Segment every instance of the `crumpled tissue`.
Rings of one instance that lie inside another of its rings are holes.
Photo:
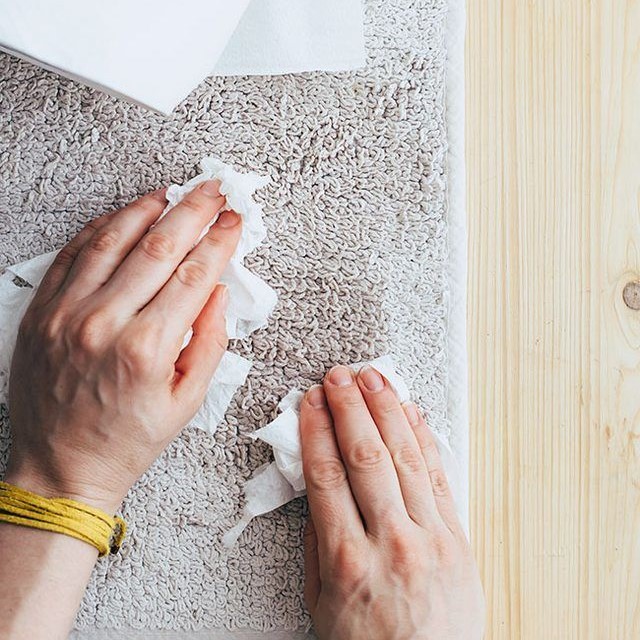
[[[241,173],[215,158],[207,157],[200,162],[202,173],[182,186],[172,185],[167,192],[168,205],[164,215],[194,188],[205,180],[218,179],[221,183],[221,192],[227,199],[226,208],[231,208],[243,216],[243,230],[239,245],[221,280],[229,289],[229,305],[227,313],[227,330],[230,338],[242,338],[266,324],[277,302],[277,295],[273,289],[243,265],[244,257],[262,243],[266,236],[262,206],[254,201],[255,192],[267,184],[268,179],[252,173]],[[7,402],[10,365],[21,320],[32,299],[39,284],[58,253],[54,251],[6,268],[0,276],[0,402]],[[204,403],[193,421],[193,425],[213,433],[223,418],[236,390],[244,384],[252,362],[228,351],[224,356],[212,381]]]
[[[223,544],[227,547],[233,547],[253,518],[270,512],[298,497],[305,495],[306,487],[303,473],[299,421],[299,408],[305,393],[294,389],[287,394],[278,405],[280,413],[276,419],[264,427],[252,433],[251,437],[269,444],[273,448],[274,462],[259,467],[245,486],[245,504],[240,521],[223,536]],[[466,492],[461,484],[458,463],[448,443],[438,434],[434,432],[443,463],[456,503],[459,515],[463,516]],[[358,371],[367,364],[374,368],[387,378],[402,403],[410,400],[410,391],[402,378],[397,372],[393,358],[387,355],[366,363],[360,363],[350,366],[354,371]],[[467,518],[461,516],[461,522],[465,522]]]
[[[199,185],[208,180],[216,179],[221,182],[220,193],[226,197],[225,211],[231,209],[243,216],[243,227],[240,241],[235,253],[221,278],[221,282],[229,288],[229,305],[227,313],[227,332],[230,339],[243,339],[266,324],[277,303],[277,294],[268,284],[247,269],[243,263],[247,255],[253,251],[265,240],[267,233],[263,218],[263,207],[254,200],[254,194],[269,183],[269,178],[260,176],[254,173],[240,173],[231,166],[213,157],[205,157],[200,163],[201,173],[197,176],[181,186],[173,185],[167,191],[168,204],[165,215],[189,193]],[[203,231],[202,238],[216,219]]]
[[[232,352],[227,351],[222,358],[211,381],[203,403],[189,425],[214,434],[218,425],[223,421],[227,410],[237,390],[244,385],[252,365],[252,362]]]

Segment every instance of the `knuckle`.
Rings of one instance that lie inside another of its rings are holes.
[[[429,471],[433,493],[437,497],[447,497],[449,494],[449,488],[446,474],[442,468],[436,468]]]
[[[95,218],[91,220],[84,226],[84,230],[94,232],[94,233],[98,231],[100,227],[99,220],[100,222],[101,218]]]
[[[129,336],[122,339],[119,346],[118,353],[121,360],[127,367],[135,373],[145,373],[154,369],[157,353],[157,341],[155,336],[151,333],[144,332],[133,337]]]
[[[47,343],[52,343],[61,335],[67,323],[67,317],[59,310],[51,312],[41,319],[34,327],[37,327],[37,334]]]
[[[83,317],[78,323],[74,333],[75,342],[82,351],[89,353],[95,353],[100,351],[104,343],[106,330],[109,322],[104,313],[100,311],[94,311]]]
[[[366,472],[378,470],[382,464],[385,458],[385,452],[382,444],[370,439],[365,439],[357,442],[348,450],[347,459],[349,466],[358,471]]]
[[[203,263],[195,260],[187,260],[180,264],[176,271],[176,277],[180,283],[188,287],[200,289],[210,286],[210,276],[209,271]]]
[[[151,194],[147,194],[139,199],[135,204],[135,208],[137,209],[136,213],[151,216],[153,215],[158,216],[160,211],[166,203],[161,202],[158,198]]]
[[[393,395],[392,398],[386,398],[384,402],[379,406],[377,410],[382,418],[394,418],[398,415],[401,410],[398,400]],[[389,390],[392,395],[394,393]]]
[[[176,244],[173,238],[166,234],[158,231],[151,231],[140,241],[140,248],[145,255],[153,260],[160,261],[171,260],[174,256],[176,252]]]
[[[121,239],[119,230],[113,228],[101,228],[95,232],[89,241],[88,246],[89,250],[100,254],[114,251],[119,247]]]
[[[226,245],[223,238],[217,231],[217,227],[213,226],[209,232],[205,234],[200,242],[207,246],[211,249],[216,250]]]
[[[419,559],[420,546],[416,542],[413,536],[404,529],[396,528],[389,537],[388,541],[389,549],[393,559],[394,566],[396,570],[408,570],[415,569],[416,563]]]
[[[19,326],[18,334],[20,338],[27,339],[30,343],[34,338],[38,344],[51,344],[62,334],[63,330],[68,324],[68,320],[65,313],[60,309],[55,308],[49,311],[45,311],[41,309],[37,312],[32,308],[28,309]]]
[[[181,208],[187,212],[200,216],[204,213],[209,213],[211,209],[211,200],[197,189],[195,189],[184,198],[180,204]]]
[[[62,267],[67,268],[71,267],[76,257],[78,252],[73,243],[69,243],[60,250],[55,259],[55,264]]]
[[[413,474],[419,473],[419,472],[424,470],[424,464],[422,456],[415,448],[408,444],[406,444],[397,448],[392,454],[394,465],[396,469]]]
[[[432,461],[439,459],[439,452],[438,447],[435,440],[431,439],[427,441],[423,448],[424,454],[426,459]]]
[[[342,410],[346,410],[348,411],[352,410],[359,409],[364,405],[364,401],[359,392],[355,393],[348,393],[343,396],[336,399],[336,403]]]
[[[306,465],[306,480],[313,489],[320,491],[334,490],[343,486],[347,481],[347,474],[343,464],[338,458],[328,458],[311,462],[310,464]]]
[[[367,572],[367,566],[366,555],[363,550],[363,545],[357,541],[347,538],[339,543],[335,550],[333,565],[333,577],[338,585],[343,589],[350,591],[354,585],[361,583]]]
[[[212,343],[215,350],[219,352],[225,352],[227,349],[229,344],[229,340],[227,332],[226,327],[222,327],[219,331],[214,332],[212,336]]]

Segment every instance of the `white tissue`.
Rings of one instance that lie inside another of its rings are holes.
[[[197,186],[208,180],[216,179],[221,182],[220,193],[226,197],[226,210],[231,209],[242,215],[243,219],[242,235],[237,249],[230,263],[220,279],[229,289],[229,306],[227,314],[227,332],[230,339],[243,339],[266,324],[277,303],[277,294],[268,284],[247,269],[243,263],[246,256],[260,245],[268,235],[263,220],[263,207],[254,200],[255,192],[269,183],[269,178],[260,176],[254,173],[240,173],[231,166],[213,157],[206,157],[200,163],[201,173],[183,185],[169,187],[167,194],[168,205],[165,214]],[[201,237],[206,234],[208,228],[203,231]]]
[[[8,270],[0,275],[0,403],[7,403],[10,365],[17,338],[20,322],[33,298],[34,292],[33,287],[21,287],[14,284],[15,274]]]
[[[211,381],[203,403],[190,424],[195,427],[208,432],[214,434],[217,427],[223,420],[227,410],[237,390],[244,385],[252,365],[251,361],[231,352],[226,352],[223,357]]]
[[[53,252],[39,256],[35,259],[23,262],[6,268],[0,276],[0,403],[6,403],[8,398],[8,385],[10,365],[17,338],[20,323],[35,294],[35,289],[40,282],[57,253]],[[16,275],[30,286],[22,286],[15,283]]]
[[[58,251],[53,251],[41,255],[27,261],[22,262],[12,266],[7,267],[7,270],[18,276],[33,286],[36,287],[41,281],[57,255]]]
[[[223,537],[223,544],[228,547],[233,546],[253,518],[271,511],[306,493],[306,487],[303,473],[299,423],[299,407],[304,394],[298,390],[293,390],[277,405],[281,412],[274,421],[251,434],[252,438],[262,440],[273,448],[274,462],[259,469],[248,483],[245,492],[246,504],[241,518],[237,525]],[[456,503],[459,515],[463,515],[466,493],[460,483],[460,475],[457,462],[447,442],[440,436],[434,432],[443,463]],[[366,364],[372,366],[388,379],[402,403],[407,402],[410,397],[409,389],[402,378],[397,374],[394,362],[391,356],[384,356],[370,362],[352,365],[353,371],[358,371]],[[467,518],[460,518],[464,523]]]
[[[262,207],[253,200],[254,192],[267,184],[268,179],[252,173],[243,174],[217,159],[209,157],[201,161],[202,173],[182,186],[170,186],[167,195],[169,205],[165,213],[181,200],[194,188],[206,180],[217,179],[221,181],[221,193],[226,196],[227,206],[243,216],[243,229],[239,246],[222,278],[229,290],[229,306],[227,314],[227,330],[230,338],[243,338],[266,323],[278,299],[274,290],[242,264],[245,256],[259,246],[266,237]],[[0,277],[0,402],[7,403],[9,370],[21,320],[34,295],[39,284],[58,253],[54,251],[6,268]],[[243,385],[250,369],[251,362],[228,351],[220,363],[203,404],[193,421],[193,425],[212,433],[221,421],[237,389]],[[14,284],[16,275],[30,285],[25,287]],[[185,338],[185,346],[191,335]]]
[[[296,492],[278,470],[274,464],[267,464],[259,468],[245,486],[246,503],[242,517],[235,526],[223,536],[222,541],[225,547],[229,548],[233,546],[253,518],[268,512],[272,511],[298,497],[302,496],[305,492]]]

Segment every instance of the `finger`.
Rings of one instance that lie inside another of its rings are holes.
[[[150,230],[141,239],[137,245],[125,259],[104,288],[105,295],[126,305],[129,313],[136,313],[152,299],[171,277],[176,268],[196,243],[204,228],[211,222],[224,206],[225,200],[219,193],[219,181],[209,181],[204,183],[190,193]]]
[[[109,216],[107,220],[88,240],[80,250],[70,270],[60,293],[66,298],[76,300],[84,298],[93,293],[107,282],[128,254],[157,220],[166,207],[166,188],[145,196]]]
[[[407,512],[417,524],[424,526],[437,515],[436,508],[432,493],[428,490],[429,484],[428,469],[414,433],[395,393],[388,381],[372,367],[364,367],[357,376],[357,380],[367,406],[392,459],[398,478]]]
[[[303,468],[309,504],[320,549],[330,557],[345,539],[365,539],[365,531],[356,503],[352,494],[336,440],[332,418],[326,403],[324,389],[318,385],[310,389],[301,404],[300,415],[300,428]]]
[[[431,491],[439,514],[446,525],[453,533],[459,533],[463,531],[456,512],[455,503],[441,459],[436,441],[423,416],[414,403],[407,403],[403,408],[413,430],[426,463],[429,474]]]
[[[140,314],[152,322],[156,321],[163,326],[166,339],[170,345],[182,339],[200,313],[220,278],[236,248],[241,234],[241,218],[236,212],[225,211],[198,244],[187,256],[158,294]]]
[[[314,612],[317,606],[321,588],[319,564],[318,545],[318,541],[312,517],[310,517],[305,528],[304,535],[304,551],[305,583],[304,594],[306,606],[310,613]]]
[[[189,343],[181,352],[175,364],[176,378],[174,389],[175,395],[184,395],[186,400],[194,399],[198,400],[205,394],[211,380],[227,348],[228,343],[225,314],[228,303],[228,293],[225,286],[219,285],[213,292],[193,325],[193,334]]]
[[[324,387],[335,428],[338,444],[342,457],[345,462],[351,488],[368,530],[375,536],[382,533],[392,523],[400,522],[402,518],[407,519],[407,514],[395,469],[392,460],[355,380],[355,375],[351,369],[341,366],[333,368],[325,379]]]
[[[107,223],[113,213],[109,213],[91,221],[66,245],[60,250],[42,280],[34,297],[34,304],[46,304],[59,292],[79,253],[92,236]]]

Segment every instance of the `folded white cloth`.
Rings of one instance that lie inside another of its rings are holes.
[[[314,71],[319,70],[335,72],[360,68],[366,64],[366,51],[363,24],[362,0],[258,0],[253,0],[241,20],[239,25],[218,62],[212,69],[215,75],[268,75]]]
[[[264,241],[266,234],[263,218],[263,208],[253,198],[255,191],[266,185],[268,179],[252,173],[242,173],[215,158],[207,157],[201,161],[202,172],[183,186],[173,185],[167,191],[168,205],[164,215],[193,189],[206,180],[217,179],[221,181],[221,193],[226,196],[226,208],[231,208],[243,216],[243,231],[238,247],[222,278],[229,291],[229,307],[227,313],[227,332],[230,338],[243,338],[266,324],[277,302],[277,294],[269,285],[247,269],[243,264],[244,258]],[[7,268],[0,277],[0,403],[7,400],[9,370],[20,322],[42,279],[58,252],[54,251]],[[195,426],[213,433],[221,421],[237,389],[244,384],[251,365],[250,361],[231,353],[226,353],[211,384],[205,401],[193,422]],[[29,286],[23,286],[15,282],[16,275]],[[187,335],[185,345],[190,340]]]
[[[254,432],[251,437],[264,441],[273,448],[274,462],[260,467],[245,486],[245,504],[240,521],[223,538],[223,544],[228,547],[233,546],[254,517],[267,513],[307,493],[303,472],[299,422],[299,406],[304,394],[297,390],[292,390],[279,404],[280,415],[268,425]],[[449,445],[444,439],[434,432],[443,463],[457,507],[461,522],[467,522],[464,516],[466,488],[462,486],[458,463]],[[387,355],[366,363],[352,364],[353,371],[358,371],[366,364],[372,366],[388,379],[402,404],[410,399],[410,392],[404,381],[397,373],[393,358]]]

